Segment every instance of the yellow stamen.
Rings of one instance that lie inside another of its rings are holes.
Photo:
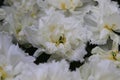
[[[66,4],[65,3],[61,3],[61,9],[66,10]]]
[[[19,27],[16,28],[16,34],[20,34],[19,33],[22,29],[22,25],[20,24],[19,23]]]
[[[103,27],[110,31],[113,31],[115,29],[116,25],[114,24],[111,25],[113,26],[106,25]]]
[[[116,51],[114,51],[110,52],[110,55],[108,57],[109,60],[115,60],[113,61],[117,60],[116,57],[118,53],[117,49]]]
[[[110,60],[115,61],[115,60],[112,55],[110,55],[106,58]]]
[[[66,41],[66,37],[65,39],[64,33],[61,37],[60,35],[58,42],[57,40],[56,45],[57,47],[60,43],[64,44]]]
[[[34,18],[36,18],[36,14],[35,13],[31,13],[31,17]]]
[[[112,31],[112,28],[110,26],[106,25],[103,27],[111,31]]]
[[[1,79],[5,79],[7,76],[6,72],[4,71],[2,67],[0,67]]]

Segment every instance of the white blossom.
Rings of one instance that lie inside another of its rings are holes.
[[[45,7],[53,7],[57,9],[68,10],[66,9],[71,10],[69,9],[73,10],[77,7],[81,7],[83,4],[84,3],[80,0],[50,0],[52,1],[48,0],[42,1],[41,0],[37,0],[39,6],[42,7],[44,6],[40,6],[43,4],[47,6]]]
[[[69,69],[69,64],[64,60],[57,62],[54,61],[46,63],[40,63],[38,66],[34,65],[30,65],[28,64],[23,67],[22,73],[15,78],[13,79],[16,80],[62,80],[60,79],[69,80],[75,80],[73,79],[78,80],[83,80],[81,79],[81,75],[79,71],[80,70],[78,70],[71,72]]]
[[[92,51],[93,54],[95,55],[99,55],[100,56],[102,60],[108,60],[112,62],[118,67],[120,67],[120,53],[118,49],[118,43],[117,45],[114,41],[112,44],[112,46],[108,45],[101,46],[99,47],[95,47]],[[108,46],[108,47],[107,48],[107,46]]]
[[[57,12],[54,12],[53,10],[49,12],[48,11],[48,15],[44,17],[42,17],[39,21],[39,26],[35,26],[28,28],[26,28],[26,35],[29,42],[34,46],[40,48],[40,52],[42,48],[43,49],[45,49],[43,50],[49,54],[51,54],[55,53],[59,55],[59,56],[63,56],[65,58],[72,60],[79,60],[83,61],[83,57],[86,53],[85,48],[85,42],[87,41],[86,38],[86,29],[81,26],[80,22],[76,20],[77,19],[71,17],[65,18],[64,15],[61,14]]]
[[[109,0],[101,0],[97,1],[98,3],[98,5],[97,6],[93,6],[93,8],[92,8],[90,13],[85,16],[85,27],[89,28],[87,29],[92,33],[88,36],[92,36],[90,38],[91,43],[94,44],[106,44],[107,39],[108,41],[109,36],[110,38],[118,43],[119,43],[119,36],[113,32],[115,31],[119,31],[119,24],[120,26],[119,21],[120,17],[119,10],[118,6],[116,2],[113,2]]]
[[[30,71],[32,70],[32,72],[28,73],[29,71],[26,71],[29,69],[25,69],[25,71],[24,75],[23,75],[17,76],[19,77],[14,80],[62,80],[60,79],[69,80],[75,80],[73,79],[78,80],[82,80],[80,74],[81,73],[77,70],[78,71],[72,71],[74,72],[69,71],[69,64],[64,60],[61,61],[57,62],[54,61],[47,63],[42,64],[42,63],[32,69],[30,69]],[[32,74],[34,75],[31,75]]]
[[[16,45],[12,44],[12,37],[6,33],[2,32],[0,32],[0,79],[3,80],[10,80],[14,78],[14,76],[16,76],[20,73],[20,69],[21,69],[19,66],[20,62],[21,63],[27,64],[26,63],[32,64],[34,60],[34,58],[27,55],[29,54],[25,53],[23,53],[25,52],[21,50],[18,46],[19,45]],[[18,66],[19,68],[19,69],[17,68]]]
[[[2,26],[0,30],[9,32],[11,34],[15,37],[18,42],[19,40],[19,43],[24,44],[22,43],[27,43],[26,38],[24,34],[24,29],[25,27],[29,27],[38,23],[36,23],[38,18],[39,16],[40,18],[39,14],[40,10],[39,9],[37,5],[36,7],[36,1],[34,0],[35,1],[31,0],[15,0],[17,1],[11,0],[7,0],[5,1],[6,5],[8,3],[13,3],[9,6],[4,6],[3,5],[2,10],[3,8],[6,13],[6,16],[3,23],[2,22]]]
[[[90,57],[88,62],[85,63],[80,69],[81,75],[83,79],[84,80],[115,80],[113,79],[118,80],[119,80],[120,76],[119,72],[120,74],[120,68],[116,68],[118,67],[110,61],[108,60],[100,59],[102,58],[98,55],[94,55]]]

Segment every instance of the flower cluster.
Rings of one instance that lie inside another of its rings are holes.
[[[114,1],[108,0],[4,0],[0,8],[0,80],[62,80],[60,79],[67,80],[120,80],[120,54],[119,50],[120,38],[120,9],[118,3]],[[71,66],[76,66],[71,64],[73,62],[79,62],[79,66],[73,72]],[[45,60],[49,55],[49,57],[44,63],[40,62],[43,58]],[[45,56],[41,55],[45,54]],[[91,46],[96,45],[93,47]]]

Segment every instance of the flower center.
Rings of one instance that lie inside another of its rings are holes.
[[[108,59],[113,60],[114,60],[114,61],[118,59],[116,58],[118,53],[117,49],[116,51],[114,51],[110,52],[110,56],[108,56]]]
[[[22,25],[20,23],[19,25],[16,29],[16,34],[20,34],[19,33],[22,29]]]
[[[66,42],[66,38],[64,34],[60,35],[57,39],[55,35],[54,38],[52,35],[51,38],[52,43],[55,43],[56,47],[57,46],[62,43],[63,44]]]
[[[111,25],[113,26],[106,25],[103,27],[110,31],[113,31],[115,29],[116,25],[114,24]]]
[[[66,10],[66,4],[65,3],[61,3],[61,9]]]
[[[32,12],[31,15],[32,18],[36,18],[36,13]]]
[[[0,73],[1,75],[0,80],[5,80],[5,79],[7,76],[6,72],[4,71],[2,67],[0,67]]]
[[[56,45],[57,47],[60,43],[64,44],[66,41],[66,37],[65,39],[64,33],[63,35],[59,37],[58,41],[56,41]]]
[[[74,0],[70,0],[68,1],[64,1],[60,2],[60,9],[64,10],[68,10],[66,9],[71,10],[69,9],[74,10],[76,9],[74,8],[80,7],[84,4],[79,0],[75,1]]]

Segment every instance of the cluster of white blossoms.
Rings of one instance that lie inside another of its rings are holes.
[[[120,80],[120,53],[119,49],[120,41],[120,9],[118,3],[114,1],[108,0],[4,0],[4,4],[0,6],[0,80],[62,80],[60,79],[67,80]],[[44,53],[50,55],[50,57],[45,63],[41,63],[38,61],[39,64],[36,63],[37,59]],[[78,61],[83,64],[73,71],[70,70],[71,64],[69,64],[73,61]],[[31,47],[38,49],[32,53],[34,55],[30,55],[29,50],[27,53],[27,49]],[[91,45],[96,45],[96,47],[88,47],[88,43]]]

